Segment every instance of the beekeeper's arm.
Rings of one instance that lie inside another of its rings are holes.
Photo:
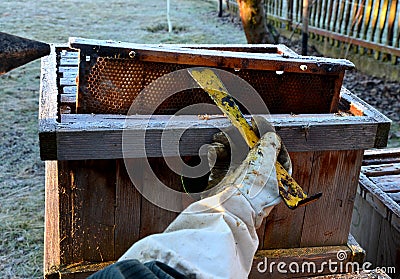
[[[276,176],[275,164],[278,155],[281,150],[281,142],[278,136],[272,132],[268,132],[260,140],[237,169],[223,179],[215,189],[216,194],[192,204],[179,215],[163,233],[149,236],[135,243],[119,260],[136,259],[144,263],[156,260],[164,263],[187,276],[195,275],[195,278],[247,278],[251,268],[254,255],[258,246],[258,239],[255,231],[261,224],[263,218],[267,216],[274,206],[280,202]],[[283,165],[290,166],[290,162],[286,151],[282,151],[280,157],[286,160]]]

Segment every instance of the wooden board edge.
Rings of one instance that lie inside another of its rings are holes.
[[[221,116],[212,117],[208,120],[200,121],[197,116],[176,116],[173,121],[168,121],[168,116],[162,115],[153,115],[147,127],[143,128],[144,116],[133,116],[129,118],[121,115],[96,115],[76,114],[74,115],[63,115],[62,123],[57,123],[56,131],[57,151],[57,159],[61,160],[74,159],[104,159],[122,158],[122,137],[125,132],[132,135],[132,142],[138,142],[138,136],[146,130],[146,136],[152,135],[152,141],[160,140],[161,136],[165,132],[167,127],[178,134],[185,131],[181,141],[182,145],[180,149],[182,156],[198,155],[198,151],[201,145],[211,142],[213,134],[231,125],[227,119]],[[291,152],[338,150],[355,150],[371,148],[374,143],[374,136],[376,132],[376,123],[367,117],[342,118],[337,116],[330,116],[320,120],[314,116],[306,117],[280,116],[276,120],[275,116],[265,115],[266,119],[274,124],[278,133],[282,138],[287,148]],[[173,156],[177,154],[161,153],[159,143],[153,143],[147,155],[148,157]],[[136,151],[133,145],[129,154],[124,154],[133,158],[143,156],[143,150]],[[197,136],[198,140],[194,145],[189,141],[184,141],[183,137]]]
[[[50,55],[42,58],[41,63],[40,91],[39,104],[39,130],[40,152],[40,157],[44,160],[53,160],[57,159],[57,148],[56,135],[58,111],[58,104],[57,100],[58,96],[57,81],[56,45],[52,44],[50,46],[51,50]]]
[[[45,178],[45,218],[44,241],[44,248],[43,267],[44,273],[51,273],[55,266],[59,266],[61,262],[60,261],[60,255],[61,255],[59,239],[60,233],[59,199],[58,184],[59,183],[58,176],[58,161],[46,161],[45,164],[46,177]]]
[[[345,101],[354,106],[359,110],[365,115],[370,117],[376,121],[377,125],[377,129],[375,139],[374,148],[382,148],[386,147],[388,142],[389,132],[392,121],[387,117],[376,109],[358,97],[353,94],[348,90],[342,86],[341,96]]]
[[[55,268],[50,272],[46,273],[44,277],[47,279],[71,279],[86,278],[92,274],[114,263],[114,261],[106,261],[108,262],[92,263],[84,262],[72,264],[67,266],[62,266]]]
[[[365,251],[354,241],[349,236],[349,241],[348,245],[334,246],[308,247],[283,249],[263,250],[259,250],[255,255],[251,272],[249,278],[253,279],[264,278],[295,278],[309,276],[324,275],[333,273],[328,267],[328,263],[336,264],[338,273],[343,273],[354,268],[362,266],[365,255]],[[283,275],[278,268],[285,271]],[[305,272],[296,272],[298,271],[307,271]],[[311,268],[314,272],[310,272]]]
[[[351,255],[352,259],[350,259],[354,262],[363,263],[365,260],[366,256],[366,252],[359,244],[353,236],[352,234],[349,234],[348,241],[347,245],[351,251]]]
[[[394,221],[398,221],[400,217],[400,206],[390,198],[387,194],[377,187],[374,183],[369,180],[367,176],[361,173],[359,182],[360,192],[361,197],[365,199],[384,219],[391,219]],[[397,227],[398,227],[398,224],[393,224]],[[376,203],[378,200],[379,204]]]
[[[158,45],[152,46],[110,41],[93,40],[73,37],[69,39],[70,48],[85,49],[89,52],[115,56],[137,59],[141,61],[171,63],[200,66],[237,68],[244,69],[258,69],[275,71],[280,70],[287,72],[300,72],[306,74],[323,74],[334,75],[345,70],[354,68],[354,64],[347,60],[307,56],[288,57],[277,54],[275,55],[264,56],[259,54],[239,52],[221,51],[202,49],[174,48],[168,48]],[[303,69],[302,65],[306,65],[308,70],[304,71]]]

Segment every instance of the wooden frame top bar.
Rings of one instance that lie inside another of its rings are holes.
[[[263,45],[265,49],[270,49],[267,53],[236,52],[236,51],[217,50],[213,49],[216,45],[200,45],[196,48],[190,47],[183,45],[150,45],[86,39],[82,38],[70,38],[69,43],[70,47],[78,49],[86,55],[94,54],[119,58],[128,58],[135,59],[146,62],[154,62],[169,63],[211,67],[217,67],[241,69],[266,70],[276,71],[295,72],[318,74],[338,74],[355,67],[349,60],[307,56],[300,56],[291,51],[281,45]],[[258,45],[248,47],[258,50],[263,47]],[[227,46],[227,49],[238,47],[238,45],[234,46]]]

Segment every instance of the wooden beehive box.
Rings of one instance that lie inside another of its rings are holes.
[[[175,70],[194,66],[217,67],[238,75],[254,86],[272,113],[269,118],[286,145],[293,161],[294,177],[305,190],[311,193],[323,192],[323,197],[317,202],[293,211],[281,204],[276,207],[258,231],[260,243],[255,265],[266,256],[274,258],[297,254],[297,261],[309,257],[327,261],[342,249],[349,255],[347,261],[360,260],[361,252],[354,251],[348,243],[351,215],[364,149],[385,146],[391,121],[341,86],[345,70],[354,67],[346,60],[300,57],[282,45],[190,46],[169,46],[141,45],[79,39],[73,39],[68,46],[52,46],[52,54],[42,60],[41,90],[39,119],[41,156],[46,162],[46,202],[45,273],[48,278],[75,278],[82,277],[117,259],[136,241],[150,234],[163,231],[178,214],[154,205],[142,196],[134,186],[126,170],[122,145],[124,127],[128,126],[140,133],[143,128],[143,118],[147,119],[151,135],[148,158],[132,147],[130,166],[140,175],[144,160],[148,161],[160,180],[172,189],[183,192],[180,177],[167,167],[158,142],[166,129],[176,133],[185,130],[180,142],[180,152],[187,157],[197,156],[200,146],[210,142],[215,132],[230,125],[228,120],[221,116],[199,119],[198,115],[182,115],[167,128],[166,114],[172,114],[182,108],[195,102],[211,102],[205,93],[197,90],[181,92],[167,104],[163,103],[150,119],[140,115],[126,116],[130,104],[137,94],[153,80]],[[139,182],[151,183],[148,177],[138,175]],[[176,201],[183,209],[188,200]]]
[[[392,148],[394,149],[372,150],[366,151],[364,158],[359,184],[355,201],[354,209],[351,226],[351,232],[360,244],[366,251],[366,260],[371,264],[371,268],[384,268],[388,274],[394,278],[400,278],[400,169],[400,148]]]

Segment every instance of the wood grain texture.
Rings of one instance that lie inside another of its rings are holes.
[[[57,100],[58,93],[57,82],[57,64],[56,59],[55,46],[51,44],[51,54],[41,59],[40,95],[39,110],[39,134],[40,152],[41,158],[45,158],[48,160],[52,160],[57,159],[57,142],[56,138],[57,116],[58,105]]]
[[[68,161],[72,165],[71,172],[74,180],[72,185],[73,213],[74,220],[72,225],[73,241],[75,249],[74,253],[74,257],[76,261],[80,258],[85,261],[95,262],[115,260],[114,251],[114,217],[116,172],[115,161],[105,160],[87,160],[85,161]]]
[[[65,265],[82,261],[101,261],[114,260],[114,226],[115,178],[115,163],[112,161],[89,161],[62,161],[58,162],[58,168],[57,172],[58,176],[59,220],[60,224],[59,226],[60,264]]]
[[[300,247],[301,237],[303,230],[303,222],[306,207],[301,207],[294,210],[288,209],[285,204],[282,203],[277,205],[266,219],[266,225],[264,228],[265,232],[262,242],[262,249],[289,248]],[[293,177],[306,192],[310,189],[310,178],[312,174],[312,171],[314,152],[296,152],[294,153],[290,153],[293,167]]]
[[[341,101],[343,106],[357,106],[361,108],[364,116],[342,116],[334,114],[300,115],[293,116],[285,115],[273,115],[266,117],[276,128],[289,150],[293,152],[328,150],[340,150],[363,149],[374,147],[383,147],[386,143],[390,125],[390,121],[374,109],[355,97],[343,88]],[[84,115],[80,114],[62,115],[61,122],[56,122],[56,110],[52,109],[52,116],[46,116],[40,123],[41,158],[46,160],[57,159],[63,160],[102,159],[122,158],[122,136],[127,130],[131,131],[131,143],[138,143],[141,139],[140,134],[134,131],[143,132],[143,123],[148,117],[111,115]],[[230,125],[229,121],[217,115],[206,121],[201,121],[195,116],[183,116],[175,117],[173,122],[168,122],[168,116],[153,115],[146,128],[153,138],[153,142],[149,147],[148,157],[161,157],[160,146],[157,140],[166,129],[165,124],[169,124],[167,130],[176,133],[186,131],[184,136],[189,138],[194,136],[198,139],[194,144],[183,137],[181,141],[181,155],[197,155],[199,147],[205,143],[209,143],[212,135],[217,131]],[[42,95],[41,103],[49,102],[46,96],[49,90],[44,90]],[[130,157],[140,157],[140,154],[132,153]],[[130,151],[143,150],[132,147]],[[187,129],[188,125],[192,127]]]
[[[214,133],[231,125],[228,120],[220,115],[210,116],[208,120],[199,120],[197,116],[175,116],[172,121],[168,121],[169,116],[153,115],[149,120],[147,126],[142,125],[147,122],[146,117],[134,116],[127,117],[116,115],[69,115],[62,115],[62,121],[57,126],[55,141],[58,149],[49,148],[45,145],[41,146],[42,159],[51,159],[55,157],[60,160],[87,159],[105,159],[122,158],[122,139],[124,135],[129,151],[125,156],[132,157],[143,157],[143,134],[145,130],[148,137],[153,139],[146,144],[147,157],[162,157],[160,146],[161,135],[167,131],[173,134],[181,134],[185,132],[180,140],[180,155],[187,156],[197,155],[200,147],[206,143],[210,143]],[[297,116],[277,115],[265,116],[275,127],[290,152],[328,150],[345,150],[370,148],[374,146],[375,139],[378,125],[375,120],[368,117],[344,117],[332,115],[301,115]],[[168,149],[167,149],[166,156],[177,156]],[[54,137],[54,132],[43,132],[43,136],[49,135]],[[194,137],[198,139],[194,143],[189,139]]]
[[[301,240],[301,247],[320,245],[329,245],[346,244],[350,228],[351,217],[359,176],[363,154],[363,150],[357,150],[355,151],[342,151],[316,152],[314,156],[313,169],[310,185],[309,192],[314,193],[322,191],[323,195],[317,202],[310,204],[306,207],[303,229]]]
[[[58,165],[56,161],[47,161],[45,164],[46,173],[45,182],[45,221],[44,244],[44,273],[46,274],[51,273],[54,268],[60,266],[60,257],[61,253],[60,248],[60,227],[59,219],[60,221],[58,182]]]
[[[365,249],[367,253],[366,260],[372,263],[373,267],[385,267],[400,270],[400,245],[399,241],[400,237],[400,206],[393,195],[398,195],[400,191],[398,169],[396,168],[399,157],[398,148],[378,151],[367,151],[363,162],[367,166],[363,166],[358,188],[352,220],[351,231],[357,240]],[[396,278],[400,278],[399,273],[394,274],[388,274]]]
[[[394,163],[390,164],[378,164],[370,166],[363,166],[362,168],[362,172],[369,177],[376,177],[390,175],[395,175],[400,174],[400,163]]]
[[[341,59],[336,59],[309,57],[292,57],[269,53],[261,55],[256,53],[251,53],[222,51],[202,49],[193,49],[177,47],[173,48],[166,45],[137,45],[129,43],[115,42],[109,42],[79,38],[70,38],[70,47],[83,50],[87,49],[92,54],[94,49],[98,54],[105,53],[112,56],[112,52],[120,57],[130,57],[141,61],[152,62],[158,62],[202,66],[236,68],[243,69],[278,70],[282,70],[286,72],[305,72],[299,68],[302,65],[307,65],[307,69],[305,73],[324,74],[336,74],[347,69],[355,68],[353,64],[347,60]]]
[[[50,274],[45,274],[45,278],[48,279],[85,279],[92,274],[114,263],[114,261],[106,261],[108,262],[97,263],[81,262],[83,263],[72,264],[61,268],[57,270]]]
[[[140,239],[154,233],[159,233],[165,230],[170,223],[177,217],[178,213],[169,211],[158,206],[149,201],[144,197],[142,195],[142,200],[140,228]],[[171,189],[183,192],[180,176],[170,170],[162,158],[149,158],[149,163],[154,173],[159,181]],[[143,179],[143,184],[150,192],[153,186],[156,182],[152,174],[145,172]],[[162,196],[157,196],[160,200],[169,199],[169,197],[165,194]],[[176,202],[180,203],[183,209],[182,200]]]
[[[400,163],[400,148],[386,148],[384,149],[372,149],[364,151],[363,166],[373,165],[386,164],[396,163]]]
[[[392,121],[387,117],[375,109],[370,105],[344,88],[341,89],[341,95],[347,97],[339,99],[342,102],[346,102],[350,104],[350,106],[362,111],[363,115],[370,117],[375,120],[378,124],[375,138],[375,142],[374,147],[377,148],[382,148],[387,147],[388,135]]]
[[[362,263],[353,257],[352,251],[347,244],[341,246],[327,246],[300,248],[260,250],[256,252],[253,263],[252,269],[249,276],[250,279],[281,278],[303,278],[317,275],[332,274],[328,267],[328,262],[337,262],[337,273],[341,273],[346,272],[346,264],[350,262],[358,262],[361,267]],[[338,261],[337,254],[340,252],[346,254],[346,258],[342,261]],[[357,243],[351,245],[355,245],[361,249]]]
[[[116,160],[116,195],[115,218],[115,259],[119,258],[133,243],[139,240],[140,236],[141,203],[142,197],[140,193],[133,184],[126,170],[126,166],[130,168],[138,175],[140,175],[141,164],[141,160],[136,159],[132,159],[125,165],[123,160]]]

